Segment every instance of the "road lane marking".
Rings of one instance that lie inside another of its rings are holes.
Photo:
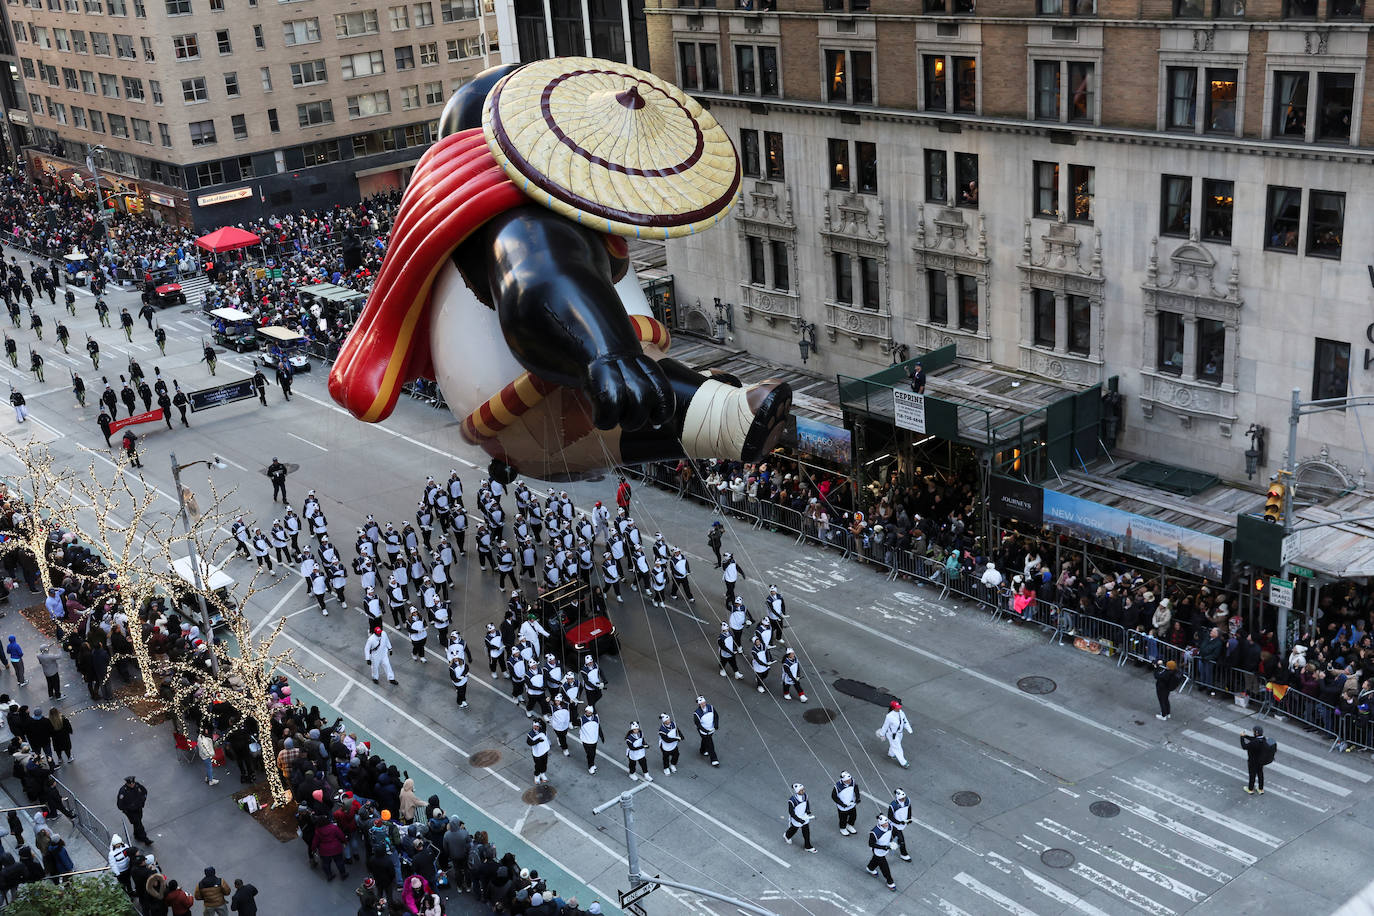
[[[1132,827],[1126,826],[1121,834],[1133,842],[1162,856],[1168,861],[1184,866],[1202,876],[1222,884],[1229,883],[1235,876],[1200,860],[1174,849],[1163,842]]]
[[[479,465],[456,455],[423,442],[379,424],[370,424],[372,428],[410,443],[428,451],[447,457],[462,464],[470,469],[477,469]],[[351,418],[353,415],[335,405],[301,392],[298,396]]]
[[[324,452],[328,452],[329,449],[288,431],[286,434],[304,443]]]
[[[1192,902],[1199,903],[1206,899],[1208,894],[1173,878],[1109,846],[1103,844],[1075,830],[1049,818],[1041,818],[1037,823],[1041,828],[1052,834],[1071,841],[1105,859],[1124,868],[1148,881]]]
[[[1250,837],[1265,845],[1276,848],[1283,844],[1283,840],[1266,832],[1176,794],[1164,788],[1137,777],[1124,778],[1113,776],[1115,780],[1126,785],[1132,786],[1152,796],[1181,808],[1196,816],[1245,836]]]
[[[1191,841],[1235,860],[1246,866],[1254,865],[1258,861],[1258,857],[1192,828],[1177,820],[1131,800],[1114,792],[1094,790],[1091,794],[1101,799],[1110,801],[1141,818]]]
[[[954,880],[969,890],[1013,916],[1039,916],[1034,911],[1027,908],[974,878],[966,873],[961,871],[956,875]]]
[[[1075,862],[1068,870],[1112,895],[1156,916],[1175,916],[1176,911],[1081,862]],[[1037,889],[1059,902],[1071,906],[1091,916],[1110,916],[1106,912],[1099,909],[1062,889],[1023,866],[1021,870]],[[1024,835],[1015,842],[1022,848],[1038,856],[1050,848],[1045,844]]]
[[[1298,780],[1309,785],[1344,798],[1352,794],[1352,790],[1348,789],[1284,764],[1275,762],[1267,765],[1266,769]],[[1246,758],[1246,752],[1238,746],[1234,746],[1217,738],[1191,730],[1183,730],[1182,736],[1214,748],[1230,755],[1242,758]]]

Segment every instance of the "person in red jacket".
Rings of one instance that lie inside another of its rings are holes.
[[[317,824],[310,845],[311,851],[318,853],[322,861],[324,873],[327,881],[333,881],[335,877],[334,871],[337,867],[340,877],[347,880],[348,874],[343,858],[347,843],[347,839],[343,831],[337,823],[326,818],[321,818]]]
[[[631,496],[631,487],[627,480],[622,476],[619,480],[619,484],[616,493],[616,501],[619,508],[629,511]]]

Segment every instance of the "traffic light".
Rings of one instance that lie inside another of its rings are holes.
[[[1277,523],[1282,520],[1286,485],[1275,480],[1269,485],[1264,512],[1265,520],[1272,523]]]

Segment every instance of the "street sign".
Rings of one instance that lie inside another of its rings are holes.
[[[648,895],[661,886],[661,885],[651,880],[639,885],[627,892],[618,892],[619,902],[622,909],[628,908],[632,904]]]
[[[1316,578],[1314,571],[1306,567],[1295,565],[1289,565],[1289,572],[1293,575],[1308,578]]]
[[[196,412],[232,402],[251,398],[257,396],[251,377],[214,387],[192,391],[188,395],[192,412]]]
[[[631,903],[624,906],[623,909],[634,916],[647,916],[647,912],[643,907],[636,903]]]
[[[1293,608],[1294,581],[1271,576],[1269,580],[1269,597],[1270,603],[1276,606],[1291,609]]]

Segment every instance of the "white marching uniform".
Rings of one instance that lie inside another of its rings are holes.
[[[887,756],[895,758],[904,768],[908,765],[902,749],[903,733],[914,733],[904,710],[898,709],[892,709],[886,715],[881,728],[877,732],[877,737],[886,738],[889,744]]]

